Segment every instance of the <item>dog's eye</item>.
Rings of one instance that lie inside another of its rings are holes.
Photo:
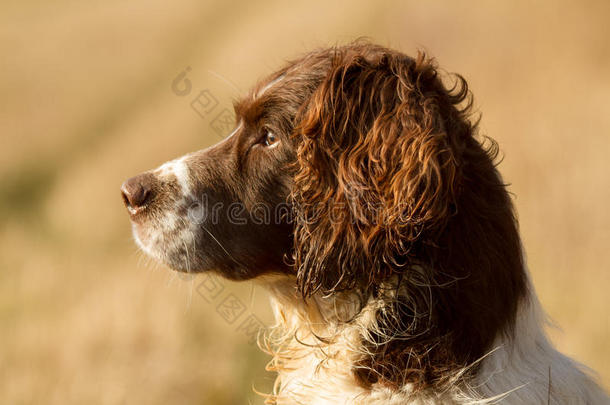
[[[279,140],[277,136],[272,133],[273,132],[268,131],[263,141],[264,145],[268,147],[275,145]]]

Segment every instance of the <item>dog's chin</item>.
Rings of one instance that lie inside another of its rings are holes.
[[[146,255],[165,266],[171,270],[179,273],[194,274],[205,272],[205,271],[210,270],[199,261],[191,261],[190,255],[185,255],[183,251],[176,251],[168,250],[154,251],[150,252],[143,249]]]
[[[186,257],[175,254],[167,254],[161,262],[172,271],[180,273],[193,274],[201,273],[207,270],[202,267],[200,263],[194,263],[188,262]]]
[[[178,232],[171,232],[170,236],[162,232],[151,232],[148,227],[144,227],[138,224],[133,224],[132,229],[133,237],[137,245],[147,256],[164,265],[174,271],[182,273],[200,273],[206,270],[206,266],[199,257],[198,252],[192,248],[193,241],[184,241],[176,237]],[[167,242],[173,240],[173,244]]]

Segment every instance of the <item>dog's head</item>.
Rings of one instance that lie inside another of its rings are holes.
[[[374,45],[360,43],[316,51],[288,64],[255,87],[251,93],[235,104],[236,124],[234,131],[218,145],[185,156],[128,180],[121,189],[131,217],[136,241],[144,251],[176,270],[194,272],[214,270],[231,279],[247,279],[270,273],[291,274],[304,298],[318,291],[326,293],[355,288],[372,290],[389,277],[403,278],[408,284],[404,317],[415,316],[410,325],[430,332],[436,340],[427,340],[415,329],[413,337],[428,356],[441,337],[451,342],[438,353],[441,357],[453,352],[451,361],[462,363],[477,357],[516,313],[517,300],[525,288],[519,239],[510,199],[494,166],[495,144],[486,149],[474,136],[474,126],[469,119],[468,91],[464,80],[457,75],[453,88],[444,87],[433,62],[422,56],[414,58]]]

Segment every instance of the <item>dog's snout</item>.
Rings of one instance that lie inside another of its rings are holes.
[[[153,187],[153,175],[146,173],[128,179],[122,184],[121,189],[122,196],[125,204],[131,214],[136,214],[145,207],[152,197]]]

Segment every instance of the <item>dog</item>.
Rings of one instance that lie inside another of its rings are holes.
[[[420,53],[414,58],[381,46],[362,41],[314,51],[292,61],[260,82],[248,95],[235,103],[236,129],[218,144],[169,162],[126,181],[120,189],[131,220],[135,241],[143,251],[175,270],[188,273],[214,272],[230,280],[256,280],[270,291],[276,322],[260,343],[273,357],[268,367],[279,375],[267,401],[274,404],[451,404],[482,403],[531,404],[604,404],[610,401],[584,368],[552,347],[543,330],[545,322],[527,270],[511,199],[496,167],[497,143],[477,134],[477,122],[472,117],[472,97],[462,76],[441,77],[435,61]]]

